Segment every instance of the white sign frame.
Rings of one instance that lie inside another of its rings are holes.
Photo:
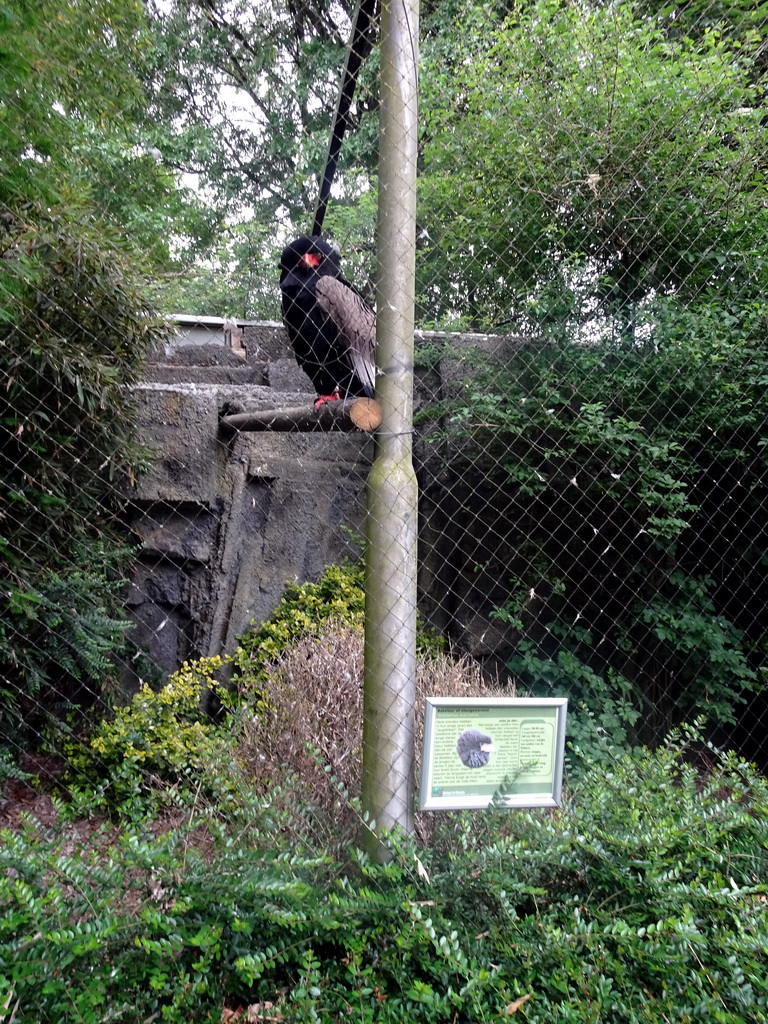
[[[557,807],[561,802],[567,698],[512,697],[508,698],[452,698],[426,697],[419,808],[430,811],[481,808],[489,806],[502,784],[507,780],[508,792],[496,802],[506,808]]]

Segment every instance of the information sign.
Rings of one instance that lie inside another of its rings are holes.
[[[427,697],[426,701],[420,797],[420,807],[423,811],[486,807],[504,783],[503,806],[514,807],[558,806],[561,796],[567,698],[447,698]]]

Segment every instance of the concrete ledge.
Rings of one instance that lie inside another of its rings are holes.
[[[267,366],[266,362],[233,366],[219,366],[148,364],[144,372],[144,381],[150,383],[178,384],[188,383],[217,384],[268,385]]]
[[[364,433],[242,433],[226,438],[219,433],[219,417],[226,413],[285,408],[311,403],[316,396],[308,378],[298,369],[282,324],[258,323],[241,327],[245,358],[222,345],[186,346],[173,353],[158,353],[134,393],[141,413],[137,439],[150,453],[150,469],[127,494],[128,518],[143,548],[132,575],[126,603],[136,623],[135,640],[162,671],[172,671],[185,659],[230,651],[252,620],[261,621],[273,611],[288,579],[316,579],[327,564],[358,553],[344,528],[364,534],[365,486],[375,441]],[[426,444],[421,436],[432,427],[418,429],[414,454],[420,485],[420,571],[424,613],[468,650],[489,661],[502,663],[510,635],[488,616],[494,598],[489,581],[467,573],[463,566],[480,564],[487,556],[473,537],[476,528],[451,469],[450,443]],[[515,336],[418,331],[417,345],[427,356],[416,371],[416,408],[432,407],[471,378],[476,357],[509,361],[529,341]],[[135,688],[139,679],[129,667],[124,677],[127,688]]]

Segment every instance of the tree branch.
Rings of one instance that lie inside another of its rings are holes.
[[[225,434],[239,431],[318,432],[363,430],[371,432],[381,424],[382,409],[374,399],[360,398],[329,402],[319,407],[303,406],[284,409],[269,409],[225,415],[220,420],[220,428]]]

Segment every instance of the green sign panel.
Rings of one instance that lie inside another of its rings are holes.
[[[557,806],[560,802],[567,702],[566,698],[426,698],[420,808],[429,810],[487,807],[503,783],[505,787],[504,805],[514,807]]]

